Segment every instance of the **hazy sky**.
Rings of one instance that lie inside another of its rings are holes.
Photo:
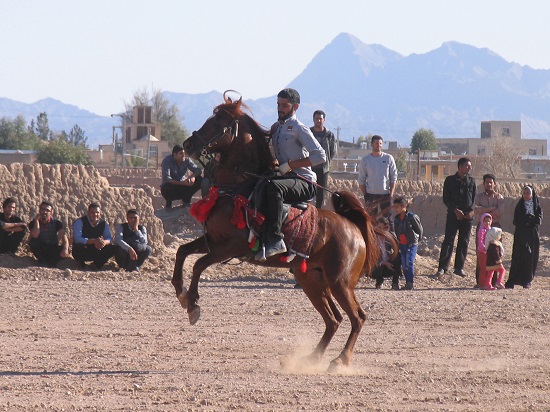
[[[343,0],[211,0],[48,0],[0,0],[0,96],[27,103],[51,97],[101,115],[120,112],[135,90],[152,87],[171,92],[200,93],[233,89],[240,91],[245,99],[272,96],[302,72],[314,56],[342,32],[350,33],[368,44],[380,44],[404,55],[429,52],[447,41],[456,41],[477,47],[490,49],[505,59],[538,69],[550,69],[550,1],[544,0],[468,0],[456,1],[434,0],[399,1]]]

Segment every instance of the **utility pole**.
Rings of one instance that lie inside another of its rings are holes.
[[[340,145],[340,131],[341,129],[338,125],[336,128],[336,132],[337,148],[336,153],[334,157],[337,158],[338,156],[338,152]]]
[[[149,161],[150,144],[151,140],[150,138],[151,136],[151,129],[149,125],[147,128],[147,139],[148,143],[147,144],[146,163],[145,168],[148,169]]]
[[[122,163],[121,161],[123,169],[125,167],[126,137],[126,122],[127,120],[131,122],[131,116],[126,113],[119,113],[117,114],[111,114],[111,117],[120,117],[122,120]]]

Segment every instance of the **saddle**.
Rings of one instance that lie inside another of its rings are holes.
[[[240,229],[249,228],[249,234],[248,241],[251,252],[257,252],[261,246],[260,240],[264,231],[264,222],[265,218],[257,208],[255,204],[245,197],[212,185],[207,196],[191,205],[190,213],[201,223],[206,221],[212,209],[220,196],[228,196],[233,199],[234,209],[230,222]],[[305,260],[309,257],[316,232],[318,211],[316,207],[309,207],[309,203],[301,202],[283,205],[283,224],[282,229],[284,236],[284,241],[287,247],[287,254],[281,256],[281,260],[289,262],[297,255]],[[258,199],[258,191],[254,191],[250,198]],[[247,260],[253,253],[248,256],[239,259]]]

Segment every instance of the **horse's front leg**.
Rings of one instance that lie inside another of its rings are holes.
[[[171,282],[175,289],[176,295],[178,299],[184,308],[187,309],[187,305],[186,298],[187,292],[183,286],[183,267],[185,260],[189,255],[199,253],[207,253],[208,249],[205,237],[203,236],[183,245],[179,246],[176,256],[176,261],[174,267],[173,274]]]
[[[220,257],[212,253],[208,253],[197,260],[193,267],[193,274],[188,290],[183,298],[178,297],[183,307],[187,309],[190,324],[193,325],[200,319],[200,307],[197,303],[199,299],[198,285],[202,272],[213,264],[218,263],[226,259],[220,259]]]

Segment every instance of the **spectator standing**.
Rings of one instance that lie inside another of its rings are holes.
[[[390,258],[394,252],[392,244],[388,241],[379,237],[378,240],[380,244],[381,255],[377,265],[373,270],[371,276],[375,281],[375,288],[380,289],[385,278],[392,278],[392,290],[399,290],[399,278],[402,274],[401,261],[401,256],[398,250],[393,259]],[[376,219],[376,224],[378,228],[384,231],[388,231],[394,238],[397,244],[397,239],[395,239],[395,233],[389,232],[390,228],[389,220],[386,217],[380,216]]]
[[[115,247],[112,243],[112,239],[110,231],[106,221],[102,218],[101,206],[97,203],[91,203],[88,207],[87,214],[76,220],[73,224],[73,235],[74,239],[72,251],[74,259],[80,263],[81,267],[86,267],[86,262],[92,261],[92,268],[97,269],[101,269],[106,262],[115,254]]]
[[[333,133],[324,126],[326,117],[325,112],[321,110],[316,110],[313,114],[313,118],[314,126],[310,128],[313,135],[317,140],[325,152],[326,157],[326,161],[320,165],[314,166],[312,168],[313,172],[316,174],[317,184],[323,187],[326,187],[328,183],[328,178],[331,160],[335,157],[337,150],[336,140]],[[316,208],[322,208],[325,198],[325,190],[318,188],[316,195]]]
[[[476,286],[481,287],[480,278],[482,274],[484,276],[486,269],[486,264],[487,254],[485,241],[487,232],[491,227],[492,219],[491,215],[488,213],[484,213],[480,219],[481,224],[478,226],[476,234]]]
[[[475,179],[469,174],[472,168],[470,159],[463,157],[458,160],[458,171],[453,175],[449,176],[445,179],[443,191],[443,201],[447,208],[447,214],[445,230],[445,236],[441,248],[437,275],[440,276],[447,272],[451,260],[455,237],[458,231],[458,242],[456,247],[456,251],[454,265],[454,274],[464,277],[467,277],[463,269],[467,254],[474,213],[473,208],[476,195],[476,186]]]
[[[139,212],[135,209],[131,209],[127,211],[127,222],[122,224],[117,225],[115,240],[116,249],[115,256],[116,261],[119,266],[129,272],[135,271],[139,272],[142,265],[152,252],[152,248],[148,245],[147,232],[145,226],[140,225],[140,217]]]
[[[392,200],[394,195],[397,178],[397,169],[393,156],[382,151],[383,139],[380,135],[374,135],[371,139],[372,152],[361,160],[359,167],[359,175],[358,179],[360,189],[364,197],[366,209],[369,214],[375,216],[382,215],[389,219],[390,225],[390,230],[394,233],[394,221],[391,215]]]
[[[479,220],[477,224],[477,230],[478,230],[482,221],[481,216],[486,213],[490,213],[492,220],[491,227],[495,227],[502,228],[500,221],[503,212],[504,202],[503,196],[495,191],[497,184],[496,177],[492,174],[485,174],[483,177],[483,182],[484,190],[481,192],[476,194],[474,201],[474,214],[478,216]],[[478,284],[480,269],[479,265],[476,264],[476,285]],[[496,282],[496,275],[492,282],[493,286]],[[476,236],[476,250],[479,245]]]
[[[0,215],[0,221],[7,223],[14,223],[17,225],[5,225],[1,231],[0,229],[0,254],[5,253],[16,253],[26,233],[26,225],[20,217],[16,215],[17,207],[17,202],[15,198],[10,197],[5,199],[2,205],[3,211]]]
[[[474,201],[474,213],[479,217],[486,213],[490,213],[492,220],[491,227],[497,227],[501,228],[501,224],[500,221],[503,210],[504,200],[503,196],[495,191],[497,184],[495,176],[492,174],[485,174],[483,177],[483,181],[484,191],[476,194]],[[481,217],[478,225],[481,223]]]
[[[502,229],[494,227],[496,228],[491,228],[486,232],[485,246],[487,253],[485,272],[480,273],[480,288],[484,290],[492,290],[505,288],[503,281],[505,274],[505,269],[502,263],[502,258],[504,254],[504,250],[501,241]],[[497,280],[495,286],[492,285],[491,280],[496,272]]]
[[[529,185],[525,185],[522,190],[522,196],[516,205],[514,212],[513,224],[515,225],[514,237],[509,277],[505,285],[508,288],[514,288],[515,285],[520,285],[526,288],[530,288],[536,272],[539,258],[540,239],[539,238],[539,227],[542,222],[543,216],[543,212],[534,188]]]
[[[393,201],[396,210],[395,225],[395,232],[398,240],[401,257],[401,264],[406,282],[404,290],[412,290],[414,287],[414,274],[415,276],[414,265],[419,242],[422,238],[423,234],[423,229],[419,216],[409,211],[408,212],[409,200],[403,197],[399,197]]]
[[[38,265],[45,265],[54,267],[63,259],[69,257],[69,241],[61,222],[53,217],[53,206],[50,202],[44,201],[39,205],[39,212],[29,225],[30,233],[30,237],[29,244],[31,251],[38,261]]]
[[[185,155],[184,148],[180,145],[175,145],[172,150],[172,154],[165,157],[161,163],[162,175],[161,193],[166,201],[165,209],[172,209],[172,201],[180,199],[185,207],[189,206],[192,197],[201,187],[202,175],[202,170],[190,159]],[[187,175],[189,171],[192,175]]]

